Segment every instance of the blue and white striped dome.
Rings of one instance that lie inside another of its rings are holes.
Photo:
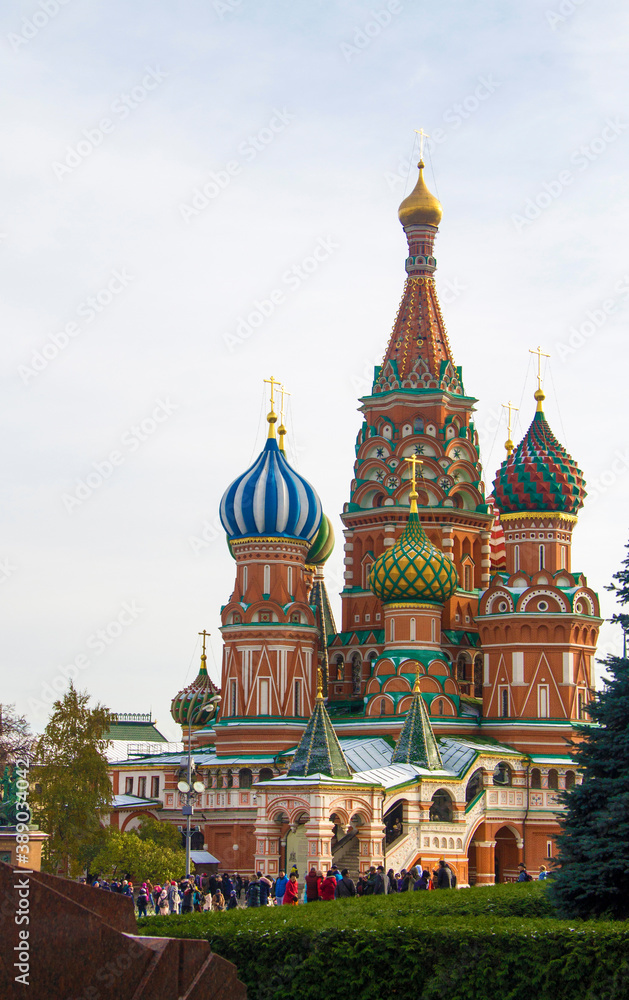
[[[231,484],[223,496],[220,508],[220,518],[229,538],[233,539],[251,536],[278,536],[298,538],[310,541],[316,536],[322,519],[322,509],[320,499],[311,485],[292,468],[279,448],[275,438],[269,437],[263,450],[251,467]]]

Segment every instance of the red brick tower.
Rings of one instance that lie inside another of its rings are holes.
[[[460,694],[480,695],[480,661],[475,617],[480,591],[489,586],[491,514],[485,499],[478,444],[473,418],[475,399],[465,394],[461,369],[455,366],[435,288],[434,243],[442,213],[440,204],[425,186],[421,161],[417,186],[401,205],[398,213],[408,241],[407,274],[402,300],[382,364],[375,369],[372,393],[360,400],[364,421],[357,440],[351,495],[342,515],[346,539],[342,631],[334,639],[329,650],[333,698],[360,699],[371,673],[371,663],[383,653],[384,614],[381,600],[369,590],[369,574],[374,561],[401,536],[408,520],[410,484],[407,459],[416,455],[423,463],[422,478],[418,483],[418,517],[430,542],[453,559],[460,584],[443,608],[441,642],[452,663],[456,682],[461,681]]]
[[[555,438],[541,409],[544,395],[538,373],[537,412],[525,436],[513,452],[507,443],[508,454],[496,476],[494,492],[506,546],[506,569],[493,577],[490,587],[481,598],[478,624],[484,653],[483,728],[518,747],[538,754],[562,747],[573,721],[583,719],[592,684],[592,667],[600,623],[598,599],[581,572],[571,572],[571,537],[585,494],[583,475],[572,458]]]
[[[315,702],[320,631],[313,606],[309,602],[314,569],[306,562],[322,522],[321,504],[313,487],[290,466],[275,436],[276,417],[272,395],[268,438],[264,449],[250,468],[230,485],[221,502],[221,517],[237,567],[234,591],[222,611],[223,655],[220,716],[215,726],[217,753],[222,754],[252,752],[276,754],[298,742]]]

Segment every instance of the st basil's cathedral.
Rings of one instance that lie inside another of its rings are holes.
[[[509,439],[490,494],[485,487],[474,420],[475,398],[465,392],[462,369],[455,364],[436,291],[434,246],[443,208],[426,186],[421,160],[416,187],[398,209],[408,244],[402,300],[370,394],[363,397],[349,497],[343,508],[345,570],[340,630],[334,620],[323,571],[335,543],[319,492],[286,460],[281,385],[271,377],[268,437],[260,456],[225,490],[219,512],[236,569],[222,611],[223,660],[220,692],[207,674],[204,642],[199,676],[173,699],[172,714],[193,746],[195,779],[205,786],[194,802],[193,857],[214,856],[222,870],[276,874],[281,868],[339,865],[357,874],[375,863],[399,871],[418,863],[431,868],[444,857],[462,885],[513,880],[520,860],[533,872],[553,855],[561,791],[580,781],[567,745],[591,695],[593,662],[600,623],[598,597],[571,563],[571,536],[586,495],[582,473],[545,420],[539,348],[537,389],[531,426],[517,446]],[[141,744],[110,765],[115,799],[110,823],[128,831],[148,815],[181,827],[185,796],[177,790],[187,761],[180,748],[167,746],[149,718],[121,717],[112,735],[118,742],[132,731]]]

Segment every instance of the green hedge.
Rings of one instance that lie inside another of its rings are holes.
[[[543,885],[507,885],[454,892],[416,893],[286,907],[239,910],[227,913],[156,917],[140,921],[142,934],[207,938],[215,952],[234,962],[248,989],[249,1000],[339,1000],[354,996],[364,1000],[565,1000],[624,1000],[629,994],[629,927],[623,923],[560,921],[548,915],[552,912]]]

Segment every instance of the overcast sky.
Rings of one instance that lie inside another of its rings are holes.
[[[488,485],[504,455],[506,428],[500,404],[511,398],[519,407],[516,442],[533,419],[535,382],[529,349],[538,345],[552,355],[545,385],[548,422],[584,470],[590,494],[574,535],[573,567],[586,573],[608,617],[615,607],[604,589],[620,565],[629,533],[629,443],[626,430],[626,325],[629,312],[627,7],[618,0],[559,0],[371,3],[263,0],[135,0],[25,0],[3,5],[1,142],[2,534],[0,541],[2,701],[16,704],[40,730],[64,674],[116,711],[153,711],[165,733],[177,737],[169,712],[170,699],[198,671],[198,631],[211,630],[210,668],[218,681],[221,655],[219,610],[232,591],[234,567],[216,516],[222,491],[263,446],[263,376],[281,378],[290,390],[289,455],[316,487],[340,537],[342,503],[348,499],[359,416],[355,409],[386,346],[402,290],[406,247],[396,208],[416,179],[415,128],[432,134],[426,178],[445,208],[437,245],[437,281],[455,360],[463,367],[466,392],[479,398],[477,418]],[[338,544],[327,573],[335,610],[339,609],[342,545]],[[603,640],[613,649],[617,632],[606,626]],[[317,268],[301,266],[317,247]]]

